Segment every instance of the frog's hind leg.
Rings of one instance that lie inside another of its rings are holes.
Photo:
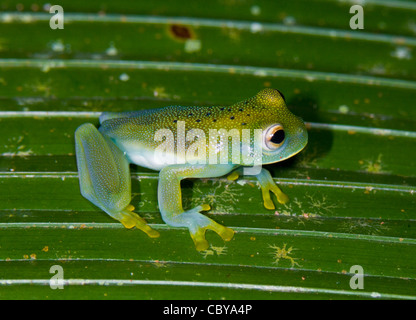
[[[202,251],[208,249],[209,244],[205,238],[205,233],[207,229],[212,230],[218,234],[226,241],[231,240],[234,234],[233,230],[219,224],[199,212],[209,210],[210,206],[206,204],[200,205],[188,211],[184,211],[182,205],[182,198],[181,194],[180,181],[185,178],[194,178],[215,177],[224,175],[232,170],[232,166],[228,165],[172,165],[164,168],[160,171],[158,191],[158,201],[163,220],[170,226],[179,227],[187,227],[198,251]]]
[[[92,124],[87,123],[82,125],[76,130],[75,135],[76,152],[79,175],[81,194],[112,217],[122,222],[125,227],[130,228],[135,226],[145,232],[151,237],[156,237],[160,234],[148,226],[145,220],[132,211],[135,208],[130,204],[131,198],[131,183],[129,165],[121,150],[108,138],[103,136]]]

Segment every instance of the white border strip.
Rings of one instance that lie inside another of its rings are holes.
[[[404,295],[388,294],[373,292],[339,290],[316,288],[299,287],[291,286],[268,285],[237,283],[204,282],[184,281],[149,280],[104,279],[69,279],[61,281],[64,286],[83,286],[88,285],[111,286],[138,286],[142,285],[163,286],[207,287],[214,288],[244,290],[252,290],[269,292],[292,293],[326,294],[331,295],[354,296],[363,298],[384,299],[416,299],[416,297]],[[40,279],[9,279],[7,280],[0,280],[0,286],[21,285],[36,285],[49,286],[52,280]]]

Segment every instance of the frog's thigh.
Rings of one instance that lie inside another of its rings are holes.
[[[86,123],[79,127],[76,131],[75,135],[77,162],[79,172],[80,186],[81,192],[83,196],[114,218],[120,221],[128,228],[135,226],[152,236],[156,236],[159,234],[148,227],[144,220],[132,211],[135,208],[128,204],[131,202],[131,184],[129,164],[122,152],[110,139],[105,137],[91,124]]]
[[[130,202],[131,198],[131,186],[128,163],[119,149],[110,140],[105,138],[92,124],[84,124],[77,129],[75,134],[77,161],[79,173],[81,192],[86,198],[111,215],[120,211],[126,207]]]
[[[232,230],[217,223],[199,212],[211,209],[208,204],[203,204],[192,209],[184,212],[182,205],[182,198],[181,194],[180,181],[185,178],[198,178],[217,177],[222,176],[230,172],[235,167],[231,165],[186,165],[176,165],[168,166],[162,169],[159,176],[158,197],[159,205],[163,220],[169,225],[177,227],[187,227],[195,244],[197,250],[206,250],[208,247],[208,243],[205,238],[205,231],[208,229],[212,230],[219,234],[225,240],[231,240],[234,233]]]
[[[264,207],[271,210],[276,209],[270,196],[270,192],[274,193],[279,203],[284,204],[288,202],[289,200],[288,196],[282,192],[273,179],[268,170],[262,168],[260,173],[256,176],[260,185],[264,202]]]

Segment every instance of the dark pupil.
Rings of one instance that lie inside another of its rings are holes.
[[[279,144],[283,142],[285,137],[285,135],[284,130],[277,130],[273,135],[270,141],[276,144]]]

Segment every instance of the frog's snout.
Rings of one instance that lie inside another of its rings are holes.
[[[307,144],[308,140],[308,134],[305,123],[304,122],[301,118],[297,117],[298,121],[295,132],[293,132],[293,138],[292,136],[293,142],[293,147],[297,150],[293,150],[297,153],[304,149]]]
[[[301,150],[307,145],[308,139],[308,133],[305,125],[302,119],[299,118],[302,123],[302,125],[298,127],[297,134],[297,139],[299,142],[300,150]]]
[[[308,139],[308,133],[306,129],[306,128],[300,132],[298,136],[300,137],[298,138],[302,147],[302,149],[307,145]]]

